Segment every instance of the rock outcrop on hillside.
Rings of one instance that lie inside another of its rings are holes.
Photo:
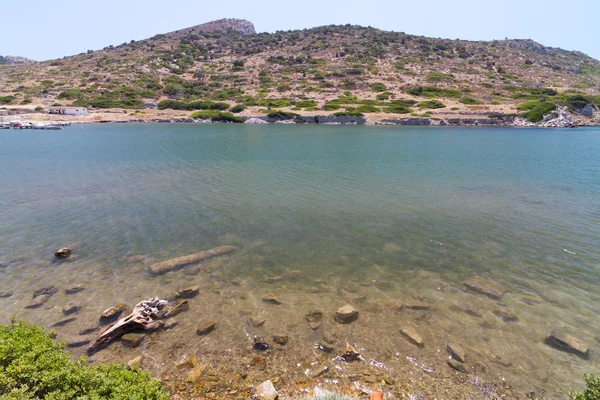
[[[0,56],[0,63],[13,64],[26,64],[35,63],[36,61],[25,57],[13,56]]]
[[[170,33],[166,36],[175,38],[188,35],[193,33],[206,32],[217,32],[231,30],[236,31],[244,35],[250,35],[257,34],[253,23],[249,21],[240,19],[226,18],[214,21],[187,28]]]

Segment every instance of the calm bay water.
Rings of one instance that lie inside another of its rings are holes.
[[[280,367],[297,357],[305,357],[318,338],[302,321],[309,308],[321,308],[327,315],[350,301],[362,314],[352,326],[330,324],[342,342],[358,343],[367,359],[382,361],[393,374],[417,368],[420,374],[432,374],[405,361],[413,355],[442,375],[454,373],[445,365],[447,341],[461,342],[479,375],[491,380],[504,380],[520,396],[533,390],[537,396],[561,396],[581,386],[583,372],[600,372],[600,129],[574,130],[305,126],[162,125],[112,125],[73,126],[62,131],[2,131],[0,138],[0,290],[15,290],[14,296],[0,300],[0,322],[6,322],[12,315],[49,326],[61,319],[60,309],[72,300],[83,306],[76,323],[57,328],[59,334],[75,336],[81,327],[94,324],[100,311],[123,300],[131,305],[145,297],[196,284],[203,286],[198,307],[181,316],[179,331],[162,334],[201,350],[203,345],[222,348],[247,345],[247,314],[278,320],[294,341]],[[199,272],[182,270],[154,278],[146,272],[148,264],[222,245],[235,244],[241,250],[229,257],[214,260]],[[578,337],[591,347],[589,361],[548,347],[542,341],[556,326]],[[462,282],[477,275],[494,280],[509,291],[500,302],[466,291]],[[209,316],[227,328],[217,337],[198,339],[193,332],[198,320]],[[41,309],[24,309],[36,289],[52,284],[61,290]],[[385,306],[392,301],[410,302],[416,299],[431,304],[430,312],[394,311]],[[420,350],[398,335],[399,328],[413,325],[424,337],[427,345]],[[51,263],[55,248],[74,243],[76,259],[65,263]],[[518,321],[505,322],[494,313],[501,306],[518,315]],[[89,288],[74,297],[61,292],[73,283],[84,283]],[[135,355],[112,347],[97,357],[109,359]],[[479,308],[484,316],[479,318],[457,311],[467,303]],[[265,305],[260,300],[264,294],[274,294],[282,300],[282,306]],[[280,327],[267,324],[256,332],[267,335]],[[166,352],[156,343],[154,351],[167,359]]]

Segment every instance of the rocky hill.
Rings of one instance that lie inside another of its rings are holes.
[[[24,57],[14,56],[0,56],[0,64],[28,64],[36,62],[36,61]]]
[[[165,34],[166,37],[172,38],[182,38],[189,35],[204,32],[214,32],[233,31],[238,32],[243,35],[248,35],[257,34],[253,23],[245,20],[235,19],[221,19],[218,20],[183,29]]]
[[[78,55],[31,65],[0,65],[0,104],[45,108],[53,104],[86,106],[97,109],[115,108],[136,109],[139,114],[153,108],[180,110],[179,116],[193,110],[226,110],[248,115],[264,115],[274,110],[306,115],[339,113],[393,118],[405,116],[419,117],[486,116],[494,114],[531,114],[529,120],[538,120],[558,108],[565,107],[574,114],[596,119],[600,92],[600,62],[579,52],[548,47],[530,40],[468,41],[430,38],[357,26],[327,26],[302,30],[256,34],[252,23],[241,20],[225,19],[181,30]]]

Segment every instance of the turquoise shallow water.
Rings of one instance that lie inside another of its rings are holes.
[[[600,281],[600,129],[553,130],[523,129],[348,127],[337,126],[123,125],[76,125],[61,131],[2,131],[0,143],[0,290],[15,290],[15,296],[0,300],[2,321],[14,315],[51,324],[61,313],[44,320],[48,310],[23,310],[33,291],[46,284],[87,283],[87,294],[78,301],[88,305],[90,318],[122,297],[131,303],[154,291],[160,295],[193,279],[179,272],[155,279],[126,257],[142,255],[155,262],[226,244],[238,245],[242,251],[214,267],[201,283],[241,280],[239,308],[251,310],[262,305],[248,302],[268,291],[289,298],[290,308],[278,317],[315,305],[324,308],[343,305],[350,297],[360,310],[381,301],[423,299],[434,306],[426,324],[403,314],[382,330],[382,341],[406,322],[431,333],[429,340],[441,349],[450,336],[459,336],[481,364],[489,365],[488,374],[505,377],[517,390],[562,395],[580,385],[582,372],[599,372]],[[589,361],[544,346],[543,338],[556,326],[584,340],[592,348]],[[462,282],[476,275],[492,279],[510,290],[499,303],[465,291]],[[75,242],[77,259],[67,264],[51,264],[52,254],[57,247]],[[454,306],[470,302],[486,311],[483,320],[457,313]],[[510,307],[520,318],[510,324],[495,317],[494,307]],[[213,311],[234,326],[238,318],[215,306]],[[290,271],[300,271],[301,279],[285,280]],[[434,352],[420,355],[435,364]],[[363,319],[377,321],[377,309]],[[316,290],[324,281],[330,289]],[[360,333],[352,332],[354,340],[361,341]],[[273,284],[267,277],[283,277]],[[374,357],[380,357],[373,342]]]

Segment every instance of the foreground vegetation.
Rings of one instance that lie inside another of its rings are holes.
[[[85,364],[83,359],[73,360],[64,350],[64,344],[56,344],[48,333],[39,327],[13,320],[10,325],[0,327],[0,398],[17,400],[32,399],[55,399],[59,400],[86,399],[148,399],[165,400],[169,398],[159,382],[150,378],[147,373],[137,370],[129,370],[119,364],[91,366]]]

